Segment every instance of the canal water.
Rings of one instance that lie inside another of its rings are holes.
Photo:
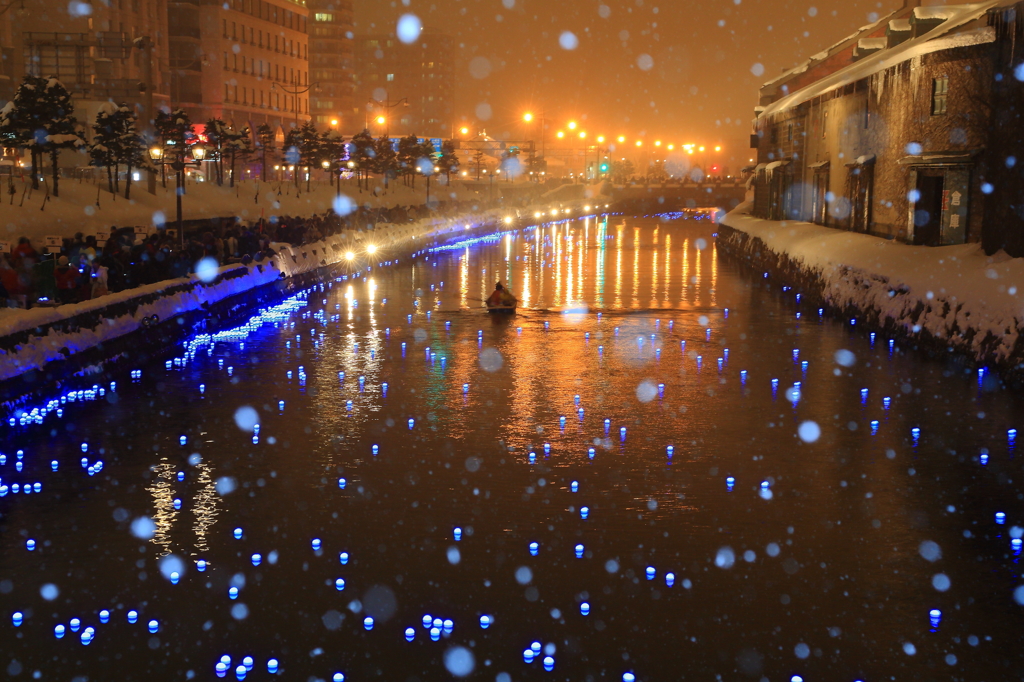
[[[226,678],[309,680],[741,680],[1016,680],[1024,666],[1020,542],[1024,517],[1021,462],[1011,429],[1021,428],[1021,400],[992,377],[923,356],[820,313],[792,292],[719,253],[708,220],[610,217],[547,225],[378,266],[265,312],[236,333],[197,339],[167,362],[138,368],[92,396],[75,396],[31,426],[3,426],[0,517],[0,666],[12,680],[208,680]],[[522,302],[517,316],[487,316],[480,304],[500,279]]]

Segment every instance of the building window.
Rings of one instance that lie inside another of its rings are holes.
[[[792,142],[793,140],[793,125],[791,122],[789,125],[788,123],[787,136],[787,141]]]
[[[821,136],[822,138],[826,137],[827,126],[828,118],[828,111],[824,110],[822,113],[822,119],[821,130],[822,128]]]
[[[315,13],[315,21],[320,22],[333,22],[333,15],[329,13]]]
[[[949,88],[948,77],[945,76],[933,79],[932,88],[932,115],[944,115],[947,110],[948,86]]]
[[[389,83],[390,82],[394,81],[394,74],[387,74],[386,79]]]

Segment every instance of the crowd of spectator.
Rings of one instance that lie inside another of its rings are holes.
[[[105,243],[98,244],[95,237],[79,233],[64,242],[59,251],[32,244],[29,238],[21,237],[9,253],[0,253],[0,302],[10,307],[50,306],[89,300],[106,294],[188,275],[203,258],[212,258],[222,265],[260,260],[273,254],[271,243],[306,244],[346,230],[367,230],[383,224],[407,223],[431,216],[452,216],[471,208],[485,208],[482,201],[470,206],[453,201],[430,206],[411,206],[373,209],[362,207],[343,217],[331,212],[310,217],[281,217],[249,224],[214,220],[185,230],[184,240],[163,230],[141,235],[132,227],[112,227]]]

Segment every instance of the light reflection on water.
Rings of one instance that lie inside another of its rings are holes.
[[[1012,483],[1022,475],[1004,436],[1021,412],[1018,396],[976,389],[960,370],[869,344],[841,324],[796,318],[793,301],[720,256],[706,224],[613,218],[551,226],[373,271],[310,296],[307,310],[341,317],[324,325],[311,316],[218,349],[182,371],[148,367],[142,384],[119,387],[117,403],[68,406],[63,430],[34,432],[20,444],[41,463],[64,458],[83,439],[110,452],[102,476],[85,479],[66,466],[53,482],[61,501],[42,495],[7,499],[0,572],[14,587],[0,596],[3,611],[31,608],[34,615],[3,648],[48,678],[109,675],[115,659],[119,678],[206,676],[222,654],[279,657],[291,680],[345,671],[347,678],[439,679],[444,648],[473,641],[482,680],[507,670],[516,680],[533,674],[520,655],[533,639],[557,643],[557,671],[571,679],[619,679],[626,669],[649,681],[681,677],[845,679],[924,678],[938,670],[970,679],[993,679],[1023,664],[1016,633],[1024,623],[1011,595],[1020,567],[991,518],[996,507],[1020,525],[1024,510]],[[101,608],[118,608],[114,625],[86,649],[53,648],[52,625]],[[158,575],[155,558],[175,549],[212,563],[206,575],[191,571],[173,588]],[[485,315],[474,298],[486,298],[498,277],[510,283],[525,309],[515,318]],[[396,613],[367,633],[359,611],[373,586],[384,586],[396,597]],[[139,541],[110,516],[117,507],[153,517],[158,531],[151,544]],[[424,612],[456,619],[453,638],[434,645],[417,625]],[[123,624],[127,607],[163,622],[157,642]],[[235,427],[233,414],[243,404],[259,410],[260,443]],[[244,574],[245,621],[233,618],[226,588],[234,575]],[[803,445],[794,434],[804,419],[822,426],[821,442]],[[60,585],[63,601],[49,604],[35,596],[43,581]],[[917,553],[925,539],[941,545],[944,559],[932,565]],[[453,526],[464,528],[457,566],[449,562]],[[855,367],[842,370],[832,358],[843,347],[857,355]],[[722,570],[713,562],[723,546],[735,551],[736,565]],[[234,493],[217,495],[214,482],[225,475],[239,482]],[[282,558],[254,569],[247,558],[274,551]],[[927,613],[935,607],[947,614],[938,632],[931,632]],[[33,555],[23,548],[28,534],[52,544]],[[797,380],[805,397],[794,406],[783,396]],[[498,350],[503,366],[484,366],[482,350]],[[665,385],[662,395],[637,393],[644,381]],[[940,571],[954,587],[939,593],[930,582]],[[524,564],[535,576],[528,587],[513,580]],[[486,633],[475,624],[484,611],[497,617]],[[329,610],[346,616],[336,631],[327,628]],[[806,375],[790,356],[794,347],[810,365]],[[406,626],[418,627],[416,643],[403,641]],[[924,435],[916,448],[907,436],[915,425]],[[981,446],[992,454],[985,469],[976,460]],[[761,481],[770,481],[771,501],[758,495]],[[586,544],[588,557],[574,559],[575,544]],[[321,555],[309,548],[313,536],[324,541]],[[656,566],[658,581],[645,580],[645,567]],[[668,570],[678,577],[671,589],[662,580]],[[202,464],[187,464],[194,447]],[[590,313],[568,313],[584,302]],[[341,567],[340,550],[354,557]]]

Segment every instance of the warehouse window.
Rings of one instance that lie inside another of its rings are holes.
[[[947,109],[948,87],[948,77],[945,76],[933,79],[932,86],[932,115],[944,115]]]

